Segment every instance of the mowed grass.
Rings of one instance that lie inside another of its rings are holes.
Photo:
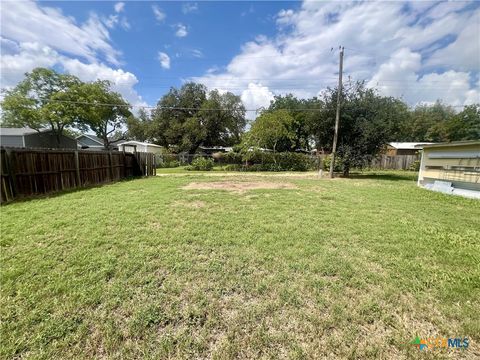
[[[406,173],[362,174],[349,179],[318,179],[313,175],[215,174],[179,173],[118,183],[46,198],[14,203],[1,207],[1,358],[78,359],[105,358],[119,359],[202,358],[224,359],[237,358],[474,358],[480,355],[480,202],[431,192],[416,187],[414,175]],[[289,183],[291,188],[240,191],[183,189],[188,183],[219,182]],[[419,350],[409,343],[416,337],[468,337],[471,345],[465,350]]]

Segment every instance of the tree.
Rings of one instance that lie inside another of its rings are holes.
[[[355,166],[361,167],[369,160],[380,152],[398,129],[404,115],[399,109],[404,109],[402,103],[397,99],[390,97],[382,97],[373,89],[366,88],[363,82],[357,82],[351,86],[343,89],[341,98],[342,104],[337,152],[342,164],[344,176],[348,176],[350,169]],[[318,140],[325,143],[325,148],[330,150],[332,145],[337,90],[329,88],[322,95],[327,110],[321,113],[323,126],[330,131],[324,133],[325,137]]]
[[[216,89],[209,93],[207,98],[202,105],[199,115],[206,132],[203,144],[207,146],[230,146],[239,143],[246,125],[245,112],[245,108],[239,96],[235,95],[229,91],[221,95]]]
[[[250,130],[246,135],[244,146],[247,147],[257,147],[271,149],[275,152],[278,151],[290,151],[294,149],[296,137],[294,129],[293,130],[294,119],[287,110],[277,110],[273,111],[264,111],[253,123]]]
[[[127,118],[126,123],[128,130],[126,136],[127,138],[139,141],[144,142],[148,140],[152,141],[152,122],[150,117],[148,113],[142,108],[139,111],[138,116],[132,115]]]
[[[447,136],[449,141],[468,140],[480,140],[480,104],[475,104],[467,106],[459,113],[453,116],[446,124],[446,130]]]
[[[80,105],[82,105],[81,114],[82,123],[87,125],[96,135],[103,140],[105,149],[110,149],[112,143],[121,140],[124,136],[118,136],[118,132],[126,122],[127,118],[131,116],[130,107],[120,94],[110,90],[111,85],[109,81],[98,81],[90,83],[85,83],[78,86],[73,89]],[[115,133],[117,138],[111,138]]]
[[[286,109],[293,118],[292,128],[295,133],[295,149],[306,149],[310,150],[313,144],[314,139],[313,135],[314,129],[318,129],[318,112],[323,106],[322,102],[316,97],[309,99],[299,99],[290,93],[284,96],[280,95],[276,95],[270,104],[268,110],[271,111]]]
[[[77,127],[82,128],[82,124],[79,121],[79,109],[78,105],[71,101],[76,99],[71,89],[80,85],[81,81],[76,77],[71,75],[58,73],[54,70],[43,68],[37,68],[26,74],[24,79],[12,89],[5,91],[5,96],[2,102],[2,124],[17,127],[29,127],[39,131],[47,129],[51,130],[56,136],[58,144],[60,144],[60,137],[67,128]]]
[[[220,94],[217,90],[209,93],[204,85],[193,83],[186,83],[179,89],[173,88],[161,98],[152,114],[151,135],[158,144],[168,147],[175,146],[180,150],[194,153],[200,145],[232,145],[240,140],[241,135],[246,124],[245,115],[245,109],[239,97],[231,93]]]

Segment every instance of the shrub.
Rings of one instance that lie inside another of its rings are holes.
[[[178,167],[182,164],[177,160],[176,155],[172,154],[161,154],[163,155],[158,155],[156,159],[157,167],[158,168],[173,168]]]
[[[214,161],[213,159],[209,158],[197,157],[199,158],[195,158],[192,162],[191,165],[187,166],[186,169],[192,171],[209,171],[213,169]]]
[[[230,160],[235,161],[234,166],[228,166],[226,170],[235,171],[305,171],[319,168],[318,167],[318,158],[312,157],[301,153],[287,152],[276,153],[256,150],[252,151],[249,151],[242,154],[232,152],[228,154]]]
[[[343,166],[342,159],[337,155],[335,158],[335,165],[334,170],[335,172],[339,172],[343,171]],[[323,170],[328,171],[330,170],[331,160],[331,155],[329,155],[324,157],[322,162],[323,166]]]
[[[242,164],[242,155],[237,152],[232,151],[224,153],[219,153],[219,156],[217,160],[221,163],[226,164]]]
[[[417,171],[417,173],[420,169],[420,160],[416,160],[410,164],[409,169],[411,171]]]

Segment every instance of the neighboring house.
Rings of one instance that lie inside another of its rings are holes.
[[[385,155],[389,156],[404,155],[414,155],[418,153],[422,145],[434,144],[429,142],[392,142],[387,144],[386,148]]]
[[[428,189],[480,199],[480,140],[475,141],[462,141],[447,143],[440,143],[428,145],[424,145],[422,155],[418,181],[418,185]]]
[[[38,131],[30,128],[0,128],[0,145],[6,147],[33,148],[48,148],[53,149],[57,148],[68,149],[77,149],[77,141],[72,137],[65,135],[60,135],[60,144],[58,141],[56,134],[51,130],[42,130]]]
[[[157,154],[163,153],[162,152],[163,147],[158,145],[144,142],[134,141],[125,141],[118,144],[118,150],[120,151],[131,152],[131,153],[138,152],[147,152]]]
[[[82,150],[101,151],[105,149],[103,139],[100,138],[94,135],[87,134],[83,134],[79,136],[76,139],[78,143],[78,147],[82,149]],[[117,141],[110,144],[110,149],[113,150],[119,150],[118,146],[124,141]]]
[[[224,153],[232,151],[233,149],[232,147],[214,146],[199,146],[197,150],[197,154],[198,153],[206,155],[211,155],[211,154],[220,152]]]

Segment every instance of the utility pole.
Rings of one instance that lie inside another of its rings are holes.
[[[337,95],[337,100],[336,115],[335,126],[331,158],[330,170],[329,174],[330,178],[333,178],[333,175],[335,163],[335,159],[339,128],[340,114],[340,108],[342,88],[342,79],[343,67],[344,47],[340,46],[339,61],[339,77]]]

